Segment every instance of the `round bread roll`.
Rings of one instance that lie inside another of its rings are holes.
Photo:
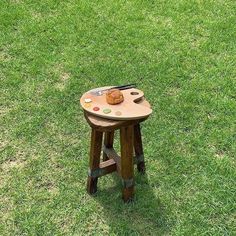
[[[124,98],[122,92],[118,89],[111,89],[107,91],[106,95],[106,99],[107,103],[113,105],[118,104],[124,101]]]

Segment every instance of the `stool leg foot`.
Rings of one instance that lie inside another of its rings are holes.
[[[87,191],[89,194],[93,194],[97,191],[97,187],[98,177],[93,177],[93,172],[99,169],[100,159],[101,149],[102,143],[102,139],[103,133],[95,130],[96,129],[92,129],[91,138],[90,154],[89,167],[89,173],[87,181]]]
[[[108,131],[106,132],[105,133],[104,142],[104,146],[107,148],[111,148],[113,147],[114,135],[114,131]],[[109,159],[105,152],[103,152],[103,161],[105,161]]]
[[[122,197],[125,202],[131,201],[133,199],[134,193],[134,180],[133,155],[133,138],[134,134],[133,130],[133,126],[130,126],[126,127],[122,127],[120,130],[121,151],[121,164],[120,162],[121,168],[121,176],[123,184]]]
[[[87,192],[92,195],[93,194],[97,192],[97,186],[98,178],[95,178],[88,176],[87,183]]]
[[[127,203],[133,201],[134,191],[134,187],[129,187],[131,188],[124,188],[122,191],[122,197],[123,201]]]
[[[138,124],[134,126],[134,147],[137,164],[137,168],[140,173],[144,174],[145,172],[145,163],[144,159],[143,148],[141,134],[140,124]]]
[[[141,174],[145,174],[146,169],[145,168],[145,162],[141,162],[137,164],[138,173],[139,171]]]

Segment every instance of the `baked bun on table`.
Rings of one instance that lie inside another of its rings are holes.
[[[106,100],[108,104],[113,105],[118,104],[124,101],[124,98],[122,92],[118,89],[109,89],[106,94]]]

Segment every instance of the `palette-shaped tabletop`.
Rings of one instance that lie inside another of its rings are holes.
[[[134,88],[123,90],[122,91],[124,97],[124,100],[121,104],[111,105],[106,102],[106,93],[100,95],[96,95],[95,90],[91,90],[82,95],[80,102],[83,109],[88,112],[97,116],[109,119],[118,120],[125,120],[138,119],[146,117],[150,115],[152,111],[148,102],[139,102],[144,100],[144,94],[141,90]],[[110,87],[104,87],[102,88],[97,88],[96,91],[99,90]]]

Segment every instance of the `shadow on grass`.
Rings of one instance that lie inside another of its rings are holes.
[[[135,194],[134,201],[130,203],[124,203],[121,197],[121,185],[119,177],[114,173],[110,181],[114,180],[113,187],[102,187],[103,181],[100,177],[98,185],[98,192],[94,195],[94,199],[100,204],[103,209],[104,214],[103,218],[105,218],[109,227],[110,233],[114,233],[116,235],[159,235],[168,234],[170,229],[170,225],[167,220],[167,213],[165,208],[162,204],[160,200],[154,193],[153,187],[157,187],[158,184],[152,187],[150,185],[146,174],[143,175],[135,172]]]

